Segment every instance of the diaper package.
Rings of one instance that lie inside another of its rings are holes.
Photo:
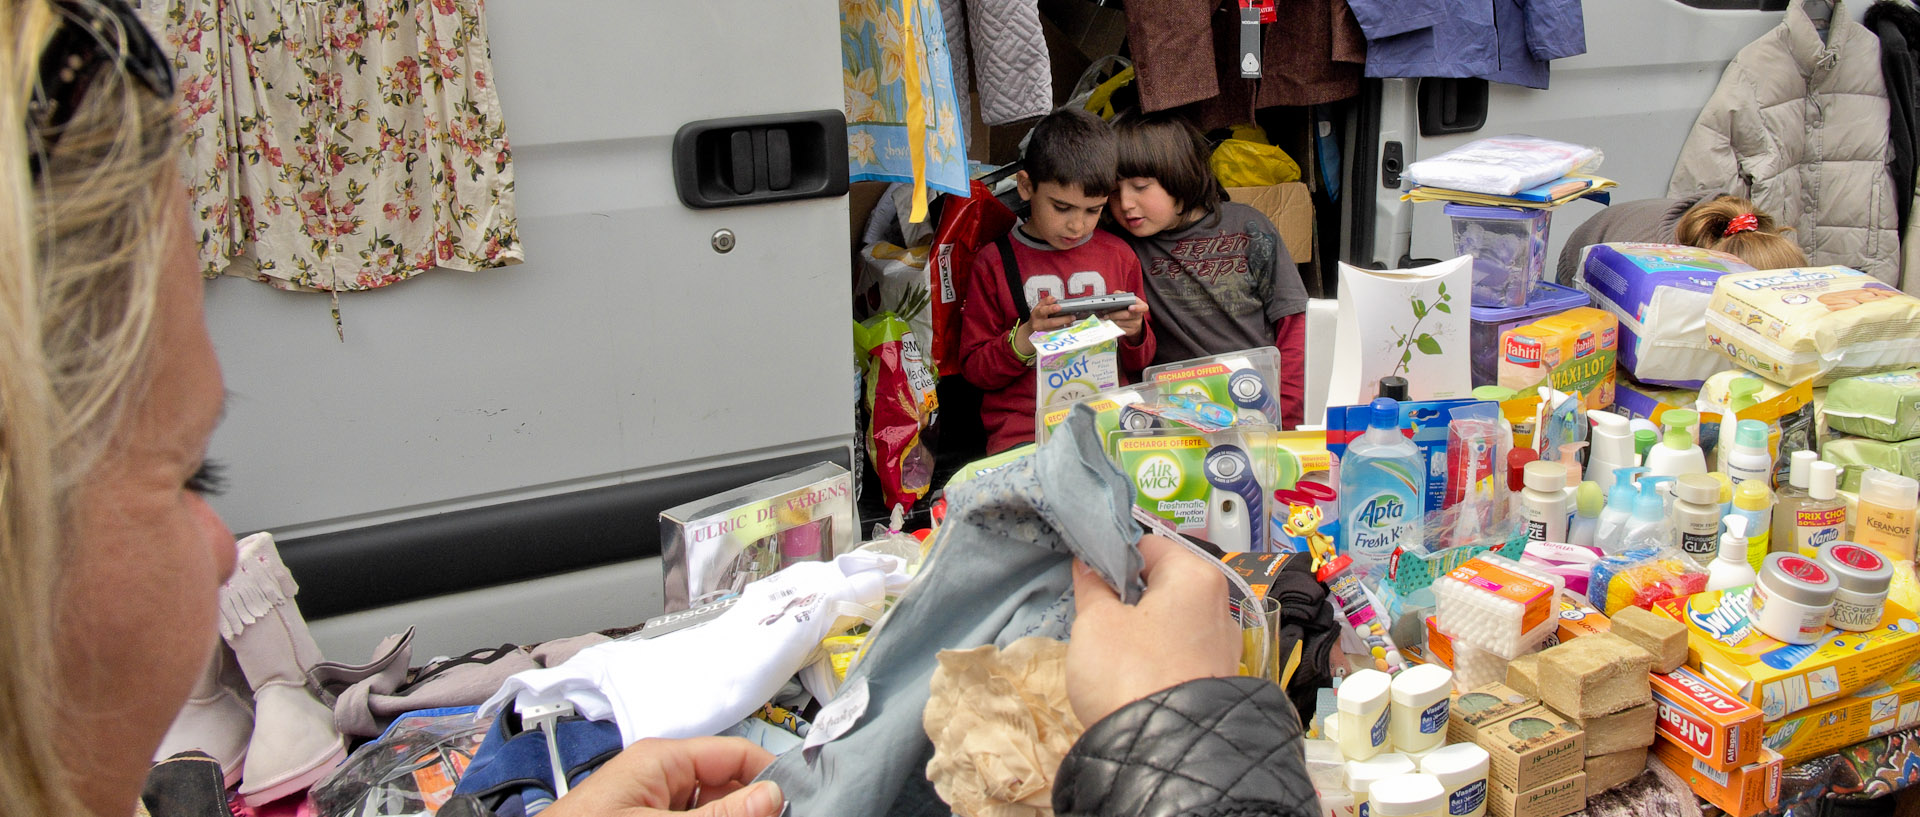
[[[1837,266],[1730,273],[1717,280],[1706,318],[1709,343],[1741,366],[1778,383],[1791,384],[1810,379],[1820,386],[1841,378],[1912,367],[1920,363],[1920,301],[1859,271]]]
[[[1920,368],[1835,380],[1828,389],[1825,410],[1829,429],[1888,442],[1897,442],[1920,437]]]
[[[1594,307],[1606,310],[1619,321],[1619,362],[1634,378],[1646,384],[1697,388],[1703,379],[1722,368],[1725,359],[1708,343],[1705,316],[1717,280],[1726,273],[1750,271],[1754,268],[1732,254],[1684,245],[1633,243],[1610,243],[1590,246],[1584,253],[1577,284],[1593,298]]]
[[[1822,459],[1841,467],[1840,490],[1858,492],[1861,475],[1870,467],[1912,478],[1920,478],[1920,439],[1897,442],[1886,442],[1864,438],[1833,435],[1820,448]]]
[[[1498,385],[1524,393],[1544,384],[1566,393],[1579,392],[1586,410],[1603,409],[1613,405],[1616,382],[1616,355],[1618,340],[1618,323],[1610,313],[1588,307],[1581,307],[1502,332],[1501,357],[1498,368]]]

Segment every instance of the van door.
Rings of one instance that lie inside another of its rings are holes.
[[[523,265],[485,272],[434,271],[385,289],[340,297],[345,340],[337,339],[325,295],[291,294],[231,277],[210,282],[206,309],[232,397],[211,454],[228,465],[231,489],[214,503],[237,533],[271,529],[301,587],[300,602],[328,654],[351,660],[386,634],[419,624],[416,654],[452,653],[504,641],[523,643],[639,622],[661,607],[656,513],[667,506],[822,460],[849,464],[854,402],[846,250],[848,211],[845,196],[692,210],[677,196],[672,147],[683,124],[720,118],[827,111],[836,119],[843,103],[836,1],[491,0],[486,11],[497,84],[513,145]]]
[[[1397,265],[1402,258],[1453,258],[1450,224],[1438,205],[1414,206],[1399,200],[1405,166],[1423,156],[1433,156],[1481,137],[1518,133],[1601,147],[1606,156],[1599,173],[1618,182],[1615,200],[1663,197],[1680,148],[1727,64],[1740,49],[1779,23],[1784,0],[1606,0],[1583,4],[1588,53],[1553,62],[1549,90],[1485,83],[1484,121],[1476,128],[1453,133],[1422,133],[1421,83],[1454,83],[1466,89],[1469,103],[1436,92],[1426,104],[1453,104],[1473,112],[1481,108],[1468,81],[1394,79],[1380,82],[1377,127],[1369,163],[1356,168],[1352,189],[1372,194],[1357,196],[1349,215],[1348,263]],[[1556,258],[1568,234],[1601,206],[1584,200],[1561,207],[1552,218],[1548,259]],[[1429,128],[1447,117],[1442,111],[1428,111]]]

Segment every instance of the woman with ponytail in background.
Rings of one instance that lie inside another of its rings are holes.
[[[1760,270],[1804,266],[1808,263],[1805,254],[1797,244],[1783,234],[1792,230],[1776,226],[1773,217],[1758,210],[1751,201],[1726,194],[1688,199],[1651,199],[1620,203],[1601,211],[1576,228],[1562,250],[1557,271],[1557,283],[1574,287],[1584,249],[1593,244],[1623,242],[1681,244],[1728,252]]]

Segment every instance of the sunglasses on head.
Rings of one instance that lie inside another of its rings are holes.
[[[95,81],[106,71],[118,71],[159,97],[171,98],[174,88],[171,62],[125,0],[95,0],[91,2],[56,0],[51,5],[61,20],[40,56],[37,76],[28,112],[28,130],[33,152],[29,159],[33,174],[40,174],[42,157],[49,155]]]

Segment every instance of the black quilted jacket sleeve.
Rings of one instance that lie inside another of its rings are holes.
[[[1320,807],[1305,768],[1299,718],[1282,688],[1257,678],[1214,678],[1191,681],[1129,704],[1093,725],[1071,749],[1060,766],[1052,792],[1056,814],[1110,817],[1321,817]]]

